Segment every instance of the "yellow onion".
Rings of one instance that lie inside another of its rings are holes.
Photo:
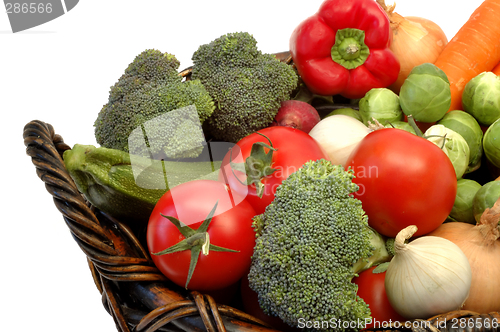
[[[500,273],[500,233],[498,224],[500,217],[500,198],[491,209],[486,209],[482,215],[480,221],[476,226],[468,223],[456,222],[445,223],[427,235],[441,237],[449,240],[456,244],[464,253],[468,259],[471,266],[472,277],[469,296],[461,309],[483,313],[487,313],[496,311],[500,311],[500,283],[498,280]]]
[[[377,2],[386,12],[389,18],[393,34],[393,39],[390,48],[400,62],[401,68],[397,81],[388,87],[393,91],[398,94],[401,86],[411,70],[416,66],[425,63],[434,63],[438,56],[442,51],[448,42],[446,35],[439,25],[430,20],[421,17],[409,16],[404,17],[394,12],[395,4],[391,6],[386,6],[384,0],[377,0]]]

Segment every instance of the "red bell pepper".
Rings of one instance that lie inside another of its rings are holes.
[[[290,41],[290,51],[298,72],[307,87],[313,93],[326,96],[338,94],[351,99],[362,98],[370,89],[387,87],[397,79],[400,69],[399,61],[389,48],[392,38],[392,32],[387,15],[375,0],[326,0],[321,5],[317,13],[300,23],[293,32]]]

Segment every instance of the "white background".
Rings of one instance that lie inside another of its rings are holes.
[[[0,250],[2,257],[0,276],[1,299],[3,306],[1,318],[2,330],[23,331],[38,329],[57,332],[64,331],[116,331],[114,323],[101,304],[101,297],[93,282],[85,257],[72,238],[68,229],[25,151],[22,135],[24,125],[32,120],[37,119],[50,123],[71,147],[76,143],[96,145],[92,126],[102,105],[106,103],[109,89],[136,55],[148,48],[154,48],[177,55],[183,69],[191,65],[191,54],[200,46],[228,32],[247,31],[254,35],[261,50],[270,53],[288,50],[289,36],[296,25],[316,11],[322,0],[294,1],[258,0],[241,2],[213,0],[209,1],[130,0],[82,0],[75,8],[62,17],[26,31],[12,34],[5,10],[0,10],[0,108],[3,120],[0,133],[2,145],[1,169],[2,181]],[[424,0],[417,1],[399,0],[395,11],[402,15],[425,17],[440,25],[450,40],[482,1]]]

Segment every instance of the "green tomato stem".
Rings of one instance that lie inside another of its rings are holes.
[[[250,156],[244,161],[244,172],[243,170],[240,164],[232,162],[232,151],[231,149],[230,160],[231,169],[235,178],[242,184],[245,185],[236,175],[234,172],[235,169],[245,173],[247,177],[246,185],[254,184],[256,186],[256,190],[258,197],[262,198],[264,191],[264,186],[261,179],[274,173],[277,169],[272,168],[272,162],[273,152],[278,150],[273,147],[271,140],[266,136],[259,132],[255,132],[268,140],[269,144],[266,144],[262,142],[257,142],[252,145]],[[266,154],[265,148],[270,149]]]
[[[416,124],[415,120],[412,115],[408,115],[407,118],[408,122],[410,125],[414,130],[417,136],[422,137],[423,137],[423,134],[419,127]]]
[[[159,252],[150,253],[154,255],[164,255],[187,250],[191,250],[191,256],[189,269],[186,281],[185,288],[188,289],[188,285],[191,279],[197,264],[200,253],[206,256],[210,251],[229,252],[238,252],[240,251],[221,247],[211,244],[209,234],[207,231],[210,223],[215,213],[218,204],[218,200],[207,217],[197,230],[193,229],[182,223],[176,218],[169,216],[161,215],[170,221],[179,231],[185,238],[185,239]]]

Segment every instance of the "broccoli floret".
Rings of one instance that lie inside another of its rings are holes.
[[[96,141],[102,146],[156,159],[169,158],[188,158],[197,157],[201,152],[205,144],[205,140],[201,125],[213,112],[215,108],[214,102],[208,92],[199,80],[192,80],[184,81],[178,72],[179,62],[174,55],[156,50],[146,50],[137,56],[110,90],[108,102],[103,106],[94,124]],[[179,126],[184,129],[190,128],[189,132],[179,130]]]
[[[178,75],[178,70],[180,63],[174,55],[167,53],[163,53],[154,49],[148,49],[136,56],[132,63],[125,69],[124,73],[110,89],[109,101],[114,102],[142,88],[144,84],[167,84],[173,81],[178,81],[181,79]]]
[[[249,134],[266,127],[271,124],[280,106],[282,101],[290,99],[291,94],[298,84],[298,75],[291,66],[279,61],[274,55],[262,53],[257,47],[257,40],[247,32],[238,32],[224,35],[207,44],[200,46],[193,56],[192,78],[201,80],[215,102],[217,108],[207,122],[209,132],[217,139],[229,142],[236,142]]]
[[[391,256],[394,256],[395,254],[394,244],[395,242],[395,238],[387,238],[386,243],[386,249]]]
[[[369,307],[357,294],[357,285],[350,281],[360,272],[374,265],[389,259],[382,236],[368,226],[367,218],[358,199],[350,194],[358,190],[358,186],[352,182],[354,176],[352,170],[346,171],[340,166],[325,160],[309,161],[296,172],[291,174],[277,189],[274,200],[266,209],[264,213],[256,217],[255,228],[258,232],[250,271],[248,277],[250,287],[257,293],[261,308],[269,315],[277,316],[291,326],[300,327],[301,322],[314,322],[319,324],[310,330],[318,331],[349,330],[345,325],[335,326],[323,322],[358,322],[370,317]]]

